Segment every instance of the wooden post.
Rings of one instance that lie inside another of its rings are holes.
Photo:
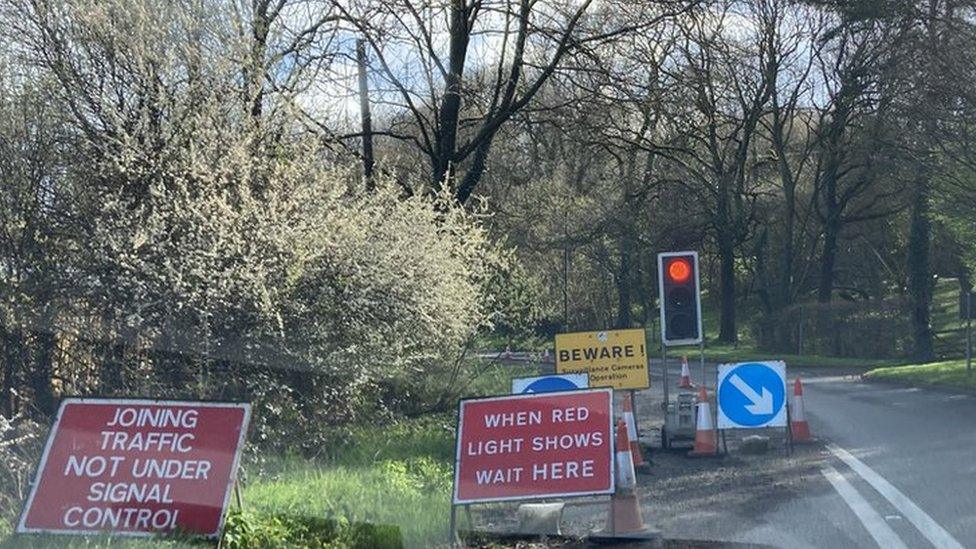
[[[371,123],[371,116],[367,73],[368,63],[366,52],[366,40],[358,39],[356,45],[356,50],[358,73],[358,82],[360,102],[362,143],[363,169],[364,178],[366,182],[367,191],[372,191],[375,187],[373,179],[374,158],[373,145],[373,135]]]

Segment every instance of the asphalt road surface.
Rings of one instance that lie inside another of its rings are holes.
[[[787,547],[976,547],[976,396],[941,390],[894,386],[860,381],[859,376],[821,370],[787,371],[791,381],[797,374],[803,379],[806,412],[817,444],[797,449],[791,456],[777,448],[765,456],[740,456],[733,446],[730,456],[719,460],[694,462],[679,454],[658,452],[652,456],[655,466],[641,481],[646,517],[669,537],[731,541]],[[638,394],[638,419],[644,435],[654,433],[660,424],[661,380],[660,360],[652,364],[652,389]],[[676,385],[679,368],[677,362],[669,366],[669,387]],[[715,368],[706,368],[707,388],[714,390]],[[698,365],[692,364],[693,378],[697,384],[701,375]]]

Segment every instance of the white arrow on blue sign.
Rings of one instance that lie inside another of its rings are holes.
[[[718,365],[717,394],[718,420],[717,425],[718,429],[745,428],[785,427],[787,419],[786,408],[786,367],[783,361],[733,363]]]

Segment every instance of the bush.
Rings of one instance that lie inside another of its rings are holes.
[[[333,547],[364,549],[397,549],[403,547],[403,540],[399,528],[394,526],[378,525],[367,523],[351,523],[347,521],[305,516],[293,516],[278,514],[265,515],[251,512],[232,511],[228,516],[220,546],[230,549],[256,549],[286,547],[302,547],[306,548]]]
[[[44,426],[21,417],[7,419],[0,415],[0,540],[11,533],[29,489],[33,474],[43,446],[45,430]]]
[[[254,400],[259,440],[311,451],[327,442],[325,432],[351,422],[424,409],[455,390],[457,360],[478,330],[490,325],[496,300],[488,283],[508,262],[487,234],[478,208],[462,209],[450,196],[421,191],[409,197],[394,177],[378,175],[368,190],[355,163],[345,161],[309,132],[304,117],[295,114],[291,97],[255,117],[242,87],[240,60],[252,54],[218,25],[234,15],[218,4],[166,4],[112,0],[100,4],[24,5],[24,57],[32,59],[36,89],[14,80],[0,90],[0,113],[38,113],[38,117],[0,117],[1,180],[10,191],[0,202],[0,217],[15,220],[0,233],[0,264],[17,267],[0,271],[0,348],[5,356],[24,357],[4,370],[5,382],[21,395],[13,406],[52,412],[58,390],[83,395],[147,394],[162,397]],[[51,143],[26,141],[23,135],[51,135]],[[31,49],[42,44],[61,53],[54,57]],[[35,251],[30,258],[11,252],[23,248]],[[44,165],[30,163],[42,151]]]

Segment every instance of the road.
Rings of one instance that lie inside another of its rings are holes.
[[[656,471],[641,480],[645,491],[645,514],[670,537],[722,540],[791,547],[976,547],[976,396],[940,390],[902,387],[864,382],[856,375],[811,370],[789,372],[790,379],[799,374],[804,380],[806,410],[812,431],[821,443],[797,450],[793,455],[737,456],[734,447],[730,457],[686,470],[687,457],[660,453],[654,456]],[[652,433],[660,422],[653,410],[660,408],[660,361],[652,366],[654,388],[639,394],[638,403],[647,409],[638,413],[644,433]],[[669,385],[674,387],[679,369],[676,363],[669,367]],[[710,391],[714,387],[714,365],[705,372]],[[696,383],[701,376],[697,366],[692,369]]]

